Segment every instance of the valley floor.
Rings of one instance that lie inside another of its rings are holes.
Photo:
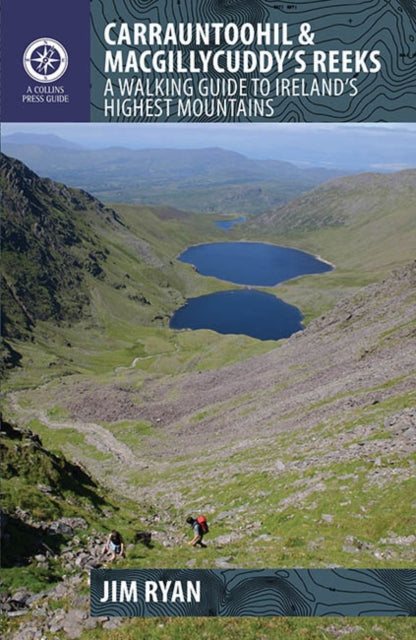
[[[221,367],[198,368],[198,360],[175,372],[175,350],[166,372],[157,371],[145,357],[133,354],[129,362],[92,377],[82,373],[61,377],[6,395],[5,407],[8,417],[40,434],[45,447],[63,450],[69,458],[83,465],[116,495],[128,496],[142,509],[140,524],[153,532],[154,548],[145,550],[131,543],[136,525],[120,508],[120,525],[130,545],[127,558],[117,566],[214,568],[315,567],[407,568],[416,566],[416,420],[415,367],[416,269],[414,265],[399,269],[381,283],[370,286],[311,323],[306,330],[276,344],[269,352]],[[338,621],[277,619],[229,620],[137,620],[113,622],[116,629],[83,629],[82,638],[180,638],[201,634],[211,639],[220,633],[228,638],[276,638],[290,633],[292,638],[358,638],[410,640],[416,631],[413,621],[382,618]],[[191,550],[184,544],[190,535],[184,522],[187,514],[203,511],[212,524],[207,550]],[[25,639],[25,622],[12,624],[15,640]],[[75,591],[66,593],[66,607],[72,610]]]

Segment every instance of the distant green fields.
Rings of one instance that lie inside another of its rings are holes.
[[[103,201],[174,207],[188,211],[220,214],[241,212],[255,214],[266,211],[301,194],[329,179],[343,173],[338,170],[317,167],[302,169],[290,163],[271,160],[254,160],[237,153],[218,148],[194,149],[141,149],[112,148],[97,150],[50,147],[39,144],[13,144],[6,141],[4,145],[5,153],[21,160],[39,174],[84,189]]]

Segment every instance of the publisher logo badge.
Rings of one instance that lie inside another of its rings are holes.
[[[65,72],[68,65],[68,55],[66,50],[61,43],[51,38],[40,38],[33,41],[26,49],[23,58],[23,65],[26,72],[32,79],[38,82],[47,83],[56,82]]]

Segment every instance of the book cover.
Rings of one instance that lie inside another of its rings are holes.
[[[413,638],[416,608],[415,463],[415,278],[416,160],[415,5],[405,0],[277,3],[272,1],[96,0],[65,3],[3,0],[1,29],[2,349],[3,388],[2,461],[2,603],[4,628],[10,638],[185,638],[195,636],[237,638]]]

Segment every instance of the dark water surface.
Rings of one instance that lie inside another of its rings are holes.
[[[332,269],[330,265],[307,253],[298,250],[264,243],[246,242],[226,242],[206,244],[190,247],[179,256],[179,260],[188,263],[193,264],[202,275],[214,276],[220,279],[240,284],[255,286],[271,286],[301,275],[326,272]]]
[[[235,224],[244,222],[247,219],[244,217],[239,217],[239,218],[231,220],[223,220],[215,221],[215,225],[220,228],[224,230],[228,230],[234,226]]]
[[[298,309],[269,294],[249,289],[226,291],[189,299],[187,305],[177,310],[171,319],[170,327],[174,329],[209,329],[224,334],[244,334],[262,340],[276,340],[287,337],[303,328],[301,323],[302,315]]]
[[[170,321],[170,327],[176,329],[210,329],[222,334],[243,334],[263,340],[276,340],[288,337],[293,333],[302,329],[302,316],[299,310],[270,294],[251,289],[215,293],[188,300],[186,305],[177,310]],[[202,275],[213,276],[227,281],[250,286],[271,286],[289,279],[303,275],[326,272],[332,269],[330,265],[311,255],[298,250],[263,243],[243,242],[231,242],[200,245],[189,248],[178,257],[181,261],[193,264]]]

